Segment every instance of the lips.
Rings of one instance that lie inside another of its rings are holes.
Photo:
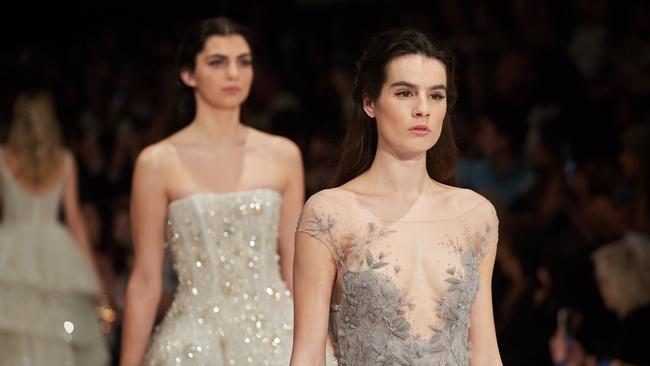
[[[409,131],[413,134],[417,136],[424,136],[428,135],[431,131],[430,131],[429,127],[423,124],[419,124],[409,128]]]
[[[422,124],[418,124],[418,125],[412,127],[408,130],[415,131],[430,132],[430,130],[427,125]]]
[[[225,93],[232,94],[238,93],[241,89],[238,87],[233,86],[231,87],[226,87],[222,89]]]

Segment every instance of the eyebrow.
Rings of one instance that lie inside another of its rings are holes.
[[[416,89],[417,87],[415,84],[404,81],[398,81],[391,84],[390,83],[390,87],[402,86],[405,87]],[[442,84],[438,84],[438,85],[431,86],[428,90],[446,90],[446,86]]]
[[[226,59],[230,57],[227,55],[215,53],[216,54],[210,54],[205,57],[208,58],[224,58]],[[243,53],[239,55],[236,56],[236,58],[250,57],[253,54],[246,52],[248,53]]]

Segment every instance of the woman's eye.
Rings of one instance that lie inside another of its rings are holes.
[[[209,65],[214,67],[218,67],[223,65],[226,63],[222,60],[213,60],[209,62]]]
[[[248,66],[252,65],[252,60],[250,59],[243,59],[239,61],[240,65],[243,66]]]
[[[400,91],[396,93],[397,96],[404,97],[408,97],[412,96],[412,93],[409,91]]]
[[[445,97],[444,95],[440,94],[439,94],[435,93],[437,94],[433,94],[432,93],[431,98],[438,101],[444,99]]]

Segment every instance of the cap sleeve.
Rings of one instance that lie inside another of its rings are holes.
[[[308,199],[301,213],[297,226],[296,233],[305,233],[315,238],[329,249],[338,264],[341,257],[339,240],[342,238],[339,221],[341,218],[340,208],[334,200],[322,193],[318,193]]]
[[[480,227],[479,231],[482,238],[480,241],[480,246],[479,250],[481,259],[488,253],[495,250],[499,239],[499,221],[496,210],[492,203],[489,200],[485,199],[477,208],[477,220],[479,223]]]

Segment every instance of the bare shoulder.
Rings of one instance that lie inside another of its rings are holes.
[[[68,172],[71,170],[76,170],[77,164],[75,156],[73,152],[67,148],[63,147],[65,148],[62,148],[59,155],[60,159],[59,161],[62,162],[64,173]]]
[[[165,169],[166,166],[169,161],[173,161],[176,157],[177,152],[174,146],[167,138],[156,143],[150,145],[146,147],[140,152],[136,161],[136,169],[147,170],[155,170],[159,172]]]
[[[344,188],[343,186],[335,187],[334,188],[324,189],[311,196],[319,199],[329,199],[339,201],[343,201],[348,200],[355,197],[354,196],[353,192]]]
[[[442,205],[449,208],[449,211],[459,215],[472,211],[478,208],[485,208],[489,210],[494,210],[494,207],[490,201],[480,194],[472,190],[464,188],[435,183],[436,189],[439,193],[438,195]]]
[[[8,144],[9,143],[2,143],[4,144],[0,144],[0,154],[1,152],[3,156],[6,155],[12,155],[13,153],[12,149],[11,148]]]
[[[1,146],[0,144],[0,154],[2,155],[2,159],[5,164],[9,164],[13,161],[12,160],[14,157],[12,149],[6,144],[2,144]]]
[[[294,162],[300,159],[301,155],[299,147],[291,140],[285,137],[272,134],[257,130],[253,128],[249,128],[251,141],[257,146],[262,147],[265,153],[272,154],[273,158],[287,162]]]
[[[76,160],[76,158],[73,152],[69,149],[65,147],[62,147],[60,151],[61,157],[66,161],[70,161],[75,162]]]
[[[339,211],[345,207],[344,202],[348,202],[355,197],[352,193],[340,187],[334,187],[336,188],[324,189],[314,194],[307,200],[306,207],[308,207]]]

